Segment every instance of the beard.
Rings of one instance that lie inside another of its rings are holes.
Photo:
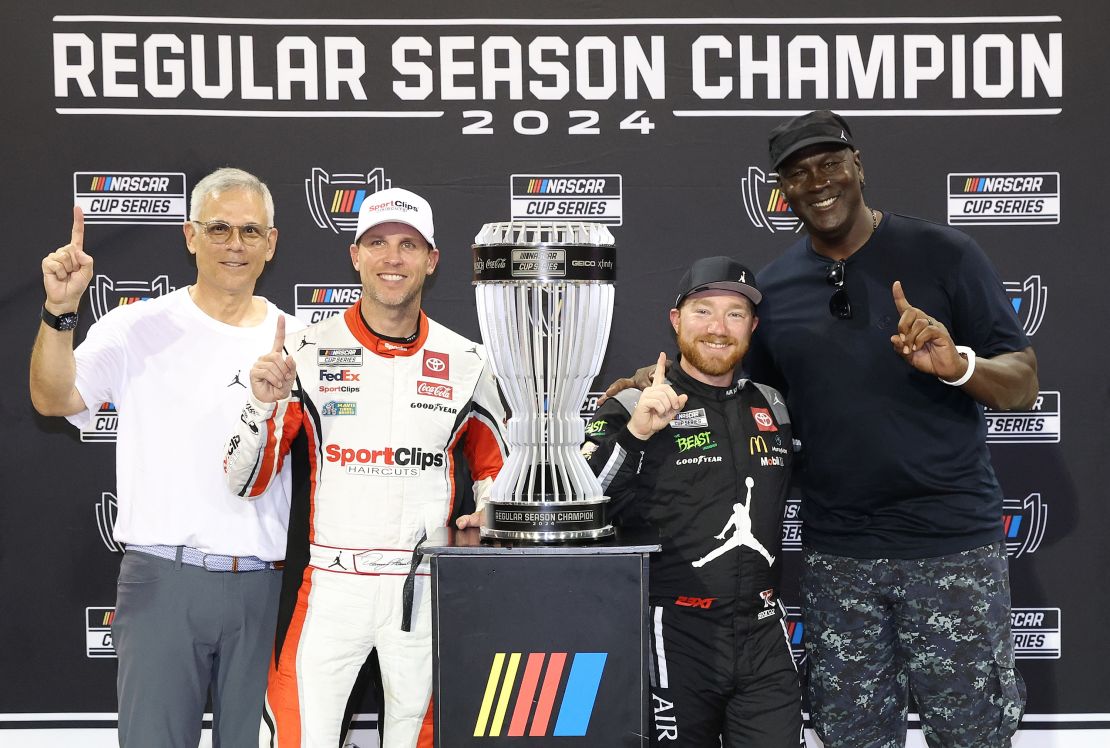
[[[679,329],[677,339],[678,345],[682,358],[703,374],[711,376],[719,376],[731,373],[739,363],[746,352],[746,346],[742,346],[738,340],[729,336],[703,335],[699,337],[684,336]],[[698,345],[699,342],[704,342],[722,344],[732,344],[732,348],[717,355],[706,355]]]

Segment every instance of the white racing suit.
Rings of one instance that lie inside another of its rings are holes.
[[[286,573],[276,647],[269,677],[261,744],[292,748],[338,745],[351,687],[371,650],[377,649],[385,696],[384,745],[390,748],[432,745],[431,715],[432,659],[428,561],[414,551],[430,529],[443,526],[458,512],[455,456],[460,446],[473,478],[476,504],[481,507],[505,456],[501,430],[505,415],[483,348],[420,314],[417,338],[409,344],[379,339],[362,320],[357,302],[345,312],[287,337],[285,350],[297,363],[297,380],[290,398],[274,404],[248,403],[226,453],[225,470],[231,489],[247,499],[263,492],[287,457],[294,462],[294,490]]]

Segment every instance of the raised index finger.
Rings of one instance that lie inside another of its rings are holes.
[[[73,205],[73,224],[71,230],[71,243],[79,253],[83,251],[84,221],[82,209],[77,205]]]
[[[906,298],[899,280],[893,283],[892,292],[897,311],[901,314],[912,307]]]
[[[666,356],[664,352],[660,352],[656,367],[652,376],[652,386],[656,386],[662,384],[665,378],[665,368]]]
[[[277,322],[273,353],[281,353],[284,345],[285,333],[285,319],[283,314],[279,314]]]

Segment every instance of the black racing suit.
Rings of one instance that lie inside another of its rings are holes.
[[[631,389],[604,403],[588,426],[583,452],[612,502],[609,513],[619,525],[650,523],[661,532],[662,552],[652,555],[650,565],[653,746],[718,746],[722,736],[724,748],[797,748],[801,739],[801,705],[799,683],[783,625],[784,611],[776,596],[780,565],[783,510],[788,495],[794,446],[784,398],[774,389],[742,379],[727,389],[696,381],[675,364],[668,379],[677,393],[689,395],[684,409],[669,425],[643,442],[625,428],[641,392]]]

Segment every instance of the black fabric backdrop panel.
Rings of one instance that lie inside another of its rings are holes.
[[[639,2],[634,14],[599,3],[432,3],[404,12],[357,3],[175,3],[152,12],[145,3],[53,1],[3,10],[4,229],[7,270],[0,279],[0,321],[9,353],[0,365],[3,442],[0,557],[9,605],[0,620],[3,713],[113,712],[115,667],[106,633],[119,557],[107,530],[115,489],[111,412],[87,435],[33,412],[27,392],[27,360],[42,299],[39,260],[67,240],[74,201],[87,208],[86,246],[96,258],[97,282],[84,303],[80,337],[95,317],[114,304],[188,285],[196,275],[180,234],[182,199],[203,174],[228,163],[255,172],[269,183],[277,203],[278,252],[258,292],[307,319],[345,306],[357,281],[347,253],[352,216],[344,191],[403,185],[425,195],[434,205],[441,264],[424,297],[429,315],[477,337],[468,247],[482,223],[514,217],[587,215],[609,222],[618,242],[618,288],[612,338],[596,390],[673,346],[666,319],[675,280],[693,256],[728,253],[761,268],[797,236],[767,181],[766,133],[791,114],[827,106],[847,114],[868,175],[867,202],[877,208],[958,224],[985,248],[1008,287],[1037,350],[1043,399],[1035,413],[992,417],[992,454],[1006,493],[1015,607],[1031,714],[1110,713],[1103,676],[1087,663],[1106,650],[1102,622],[1110,611],[1105,576],[1108,357],[1101,333],[1108,262],[1098,205],[1107,107],[1104,91],[1106,9],[1077,2],[1010,3],[1004,17],[988,3],[919,2],[883,17],[866,3],[841,3],[832,19],[825,3],[799,2],[786,9],[723,2],[695,4],[679,19],[670,3]],[[107,203],[98,177],[145,176],[123,203]],[[543,178],[570,179],[541,195],[528,189]],[[787,553],[788,573],[796,575],[798,553]],[[182,393],[166,392],[167,414]]]

